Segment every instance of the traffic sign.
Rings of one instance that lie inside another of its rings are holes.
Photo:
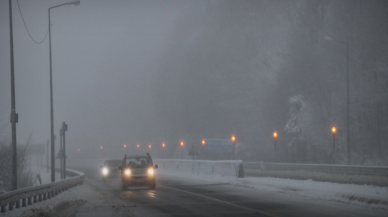
[[[65,154],[63,149],[60,149],[57,155],[56,154],[56,159],[61,159],[65,157],[66,159],[67,157]]]
[[[231,140],[225,139],[207,139],[206,141],[205,148],[205,152],[211,153],[210,152],[214,153],[219,152],[233,152],[233,144]]]

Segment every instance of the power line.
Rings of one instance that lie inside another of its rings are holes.
[[[38,42],[35,40],[34,40],[29,31],[27,27],[23,16],[21,10],[18,0],[17,1],[17,3],[20,14],[21,15],[24,26],[27,31],[28,34],[32,41],[36,43],[36,44],[40,44],[44,42],[47,37],[49,31],[47,30],[46,34],[42,41]]]

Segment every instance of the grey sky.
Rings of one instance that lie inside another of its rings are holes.
[[[79,6],[67,5],[51,10],[53,74],[55,135],[57,134],[63,120],[70,126],[67,139],[69,146],[100,147],[98,146],[130,144],[146,141],[148,137],[157,135],[160,128],[154,123],[153,84],[158,64],[158,60],[162,55],[162,50],[169,39],[174,22],[186,11],[194,10],[202,7],[205,2],[159,1],[112,1],[82,0]],[[33,133],[34,143],[44,143],[50,134],[49,107],[49,55],[48,38],[44,43],[37,45],[31,41],[23,25],[16,1],[13,0],[14,49],[16,92],[16,110],[19,115],[19,122],[17,126],[17,135],[18,143],[24,143],[29,134]],[[0,127],[2,134],[9,134],[11,128],[9,123],[10,105],[10,70],[8,0],[1,0],[0,5]],[[35,40],[41,40],[47,31],[48,17],[47,8],[66,2],[66,0],[38,0],[34,1],[18,0],[28,28]]]

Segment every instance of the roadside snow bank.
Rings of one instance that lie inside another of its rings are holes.
[[[162,170],[157,171],[162,175],[174,176],[187,179],[195,179],[207,181],[226,183],[233,185],[253,188],[258,190],[303,196],[309,198],[348,203],[353,203],[366,205],[366,203],[379,208],[388,209],[388,187],[382,187],[367,185],[344,184],[325,182],[321,182],[310,180],[297,180],[278,178],[252,177],[238,178],[230,176],[225,176],[214,174],[195,173],[178,171]]]

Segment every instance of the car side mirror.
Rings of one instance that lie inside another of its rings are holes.
[[[122,166],[119,166],[118,169],[121,170],[122,170]]]
[[[154,169],[158,169],[158,165],[153,166],[156,168]]]

